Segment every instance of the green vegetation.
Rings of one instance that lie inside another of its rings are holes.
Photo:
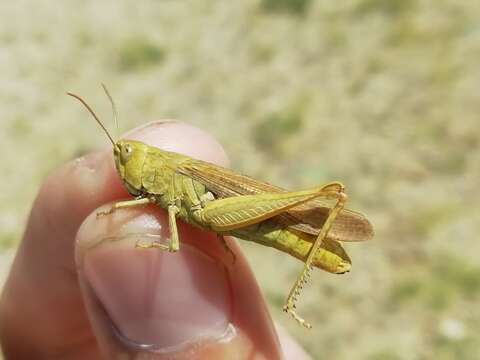
[[[258,147],[261,150],[274,155],[281,155],[282,150],[289,138],[295,137],[299,131],[301,131],[303,115],[302,112],[302,107],[298,104],[297,104],[284,110],[285,111],[271,113],[267,115],[256,124],[253,129],[252,136],[254,142]]]
[[[396,16],[401,15],[409,11],[413,10],[416,4],[417,0],[364,0],[360,1],[356,8],[356,13],[360,15],[367,15],[373,13],[382,13],[391,16]]]
[[[119,70],[122,71],[136,71],[151,67],[162,63],[165,57],[165,51],[153,42],[141,37],[135,37],[130,39],[129,39],[122,44],[117,54]]]
[[[427,309],[438,312],[446,310],[456,302],[463,301],[477,301],[480,294],[480,267],[466,262],[463,258],[455,257],[448,255],[437,255],[433,260],[430,267],[420,276],[418,274],[414,276],[408,275],[394,286],[391,291],[391,297],[389,303],[395,307],[400,312],[403,305],[407,303],[418,305],[419,300]]]
[[[262,6],[266,11],[277,12],[281,12],[293,14],[295,15],[304,14],[307,10],[312,0],[262,0]]]
[[[371,355],[367,357],[367,360],[399,360],[401,359],[397,354],[390,350],[381,350],[383,351],[376,352]]]
[[[12,233],[2,232],[0,234],[0,251],[10,249],[14,246],[16,245],[17,241],[15,234]]]

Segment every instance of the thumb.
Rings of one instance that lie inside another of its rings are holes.
[[[162,210],[151,206],[145,209],[131,209],[118,211],[111,215],[96,219],[96,212],[92,213],[81,226],[77,236],[76,257],[80,283],[88,314],[102,352],[109,358],[120,358],[127,355],[156,354],[159,359],[175,354],[177,359],[188,358],[246,358],[271,359],[280,358],[280,351],[270,318],[259,290],[244,258],[234,243],[230,240],[229,245],[236,254],[235,261],[213,234],[179,223],[180,251],[174,254],[157,249],[136,249],[134,245],[154,242],[168,244],[169,238],[168,220]]]

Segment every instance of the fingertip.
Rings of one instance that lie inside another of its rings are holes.
[[[239,358],[247,358],[254,353],[258,359],[280,359],[279,344],[263,299],[253,276],[243,256],[235,244],[230,243],[236,256],[235,263],[213,234],[179,222],[178,227],[181,244],[179,253],[171,253],[158,249],[139,249],[134,247],[139,240],[144,244],[154,241],[167,245],[170,237],[167,219],[163,210],[150,206],[146,208],[122,210],[97,219],[95,215],[100,209],[91,214],[82,225],[77,236],[77,260],[80,282],[91,319],[100,346],[110,358],[112,354],[139,353],[161,353],[181,359],[186,358],[194,352],[198,358],[228,358],[234,354]]]
[[[213,136],[201,129],[186,123],[173,120],[158,120],[146,124],[124,134],[123,138],[142,141],[150,145],[158,147],[164,150],[181,153],[197,159],[214,163],[223,166],[228,166],[229,162],[228,158],[223,148],[220,144]]]

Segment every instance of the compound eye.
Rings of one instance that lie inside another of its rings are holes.
[[[121,162],[124,164],[128,161],[131,156],[133,152],[131,145],[127,144],[121,148],[120,157]]]

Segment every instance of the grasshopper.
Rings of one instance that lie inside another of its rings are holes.
[[[339,241],[351,242],[368,240],[373,237],[373,226],[362,214],[344,208],[347,198],[344,185],[338,181],[300,191],[287,191],[279,187],[237,173],[222,167],[177,153],[162,150],[139,141],[124,139],[115,141],[89,105],[78,95],[67,93],[81,102],[91,114],[106,134],[112,144],[116,169],[125,187],[135,199],[114,203],[109,210],[98,214],[100,216],[110,214],[119,209],[148,204],[155,204],[165,209],[168,215],[170,238],[168,246],[155,241],[149,244],[136,244],[139,248],[155,248],[175,252],[179,250],[180,244],[177,228],[177,218],[190,224],[216,233],[223,245],[229,250],[223,237],[227,235],[275,248],[304,262],[304,267],[289,293],[283,309],[302,325],[311,329],[310,324],[296,313],[296,303],[302,289],[307,282],[314,266],[332,273],[340,274],[350,271],[351,261]],[[117,114],[114,102],[106,87],[102,86],[110,101],[116,122]],[[333,200],[334,206],[328,206]]]

